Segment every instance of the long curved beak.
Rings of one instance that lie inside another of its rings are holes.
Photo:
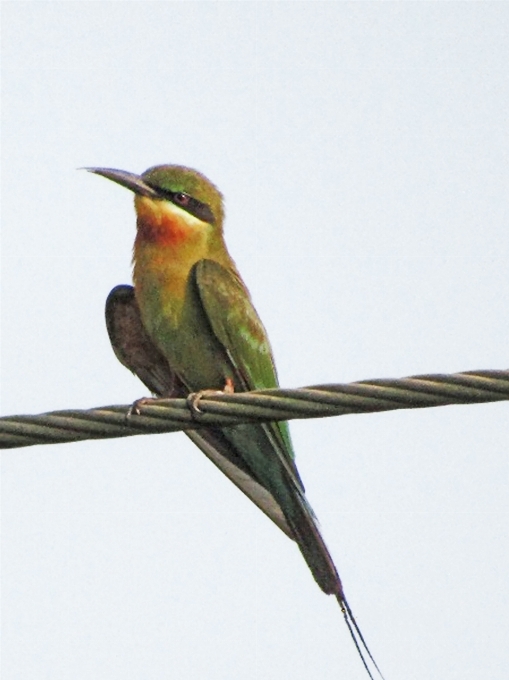
[[[83,168],[83,169],[95,174],[97,174],[107,178],[134,192],[135,194],[152,198],[160,198],[158,192],[144,182],[141,176],[123,170],[107,168]]]

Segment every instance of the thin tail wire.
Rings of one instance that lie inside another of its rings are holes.
[[[342,593],[338,593],[336,597],[342,612],[350,634],[363,664],[371,680],[375,680],[368,666],[364,651],[366,652],[381,678],[385,680],[364,638],[347,601]]]

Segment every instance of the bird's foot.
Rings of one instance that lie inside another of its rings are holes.
[[[224,389],[220,390],[205,389],[194,393],[189,394],[186,400],[188,406],[193,416],[199,415],[203,413],[198,405],[201,399],[205,396],[212,396],[224,394],[234,394],[234,385],[231,378],[226,378]]]
[[[143,397],[134,401],[130,408],[128,410],[126,414],[126,419],[130,419],[132,415],[141,415],[140,407],[144,405],[153,403],[157,402],[162,398],[158,397]]]

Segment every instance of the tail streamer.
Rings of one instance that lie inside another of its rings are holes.
[[[363,664],[371,680],[375,680],[369,667],[366,655],[367,654],[377,672],[382,680],[385,680],[365,640],[348,603],[344,596],[340,592],[336,596],[350,634]]]

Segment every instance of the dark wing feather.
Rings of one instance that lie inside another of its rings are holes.
[[[107,298],[105,312],[107,329],[111,344],[117,359],[140,379],[148,388],[150,392],[160,397],[170,397],[185,396],[181,382],[171,370],[167,361],[151,341],[142,324],[138,306],[135,299],[134,288],[128,285],[119,285],[112,290]]]

